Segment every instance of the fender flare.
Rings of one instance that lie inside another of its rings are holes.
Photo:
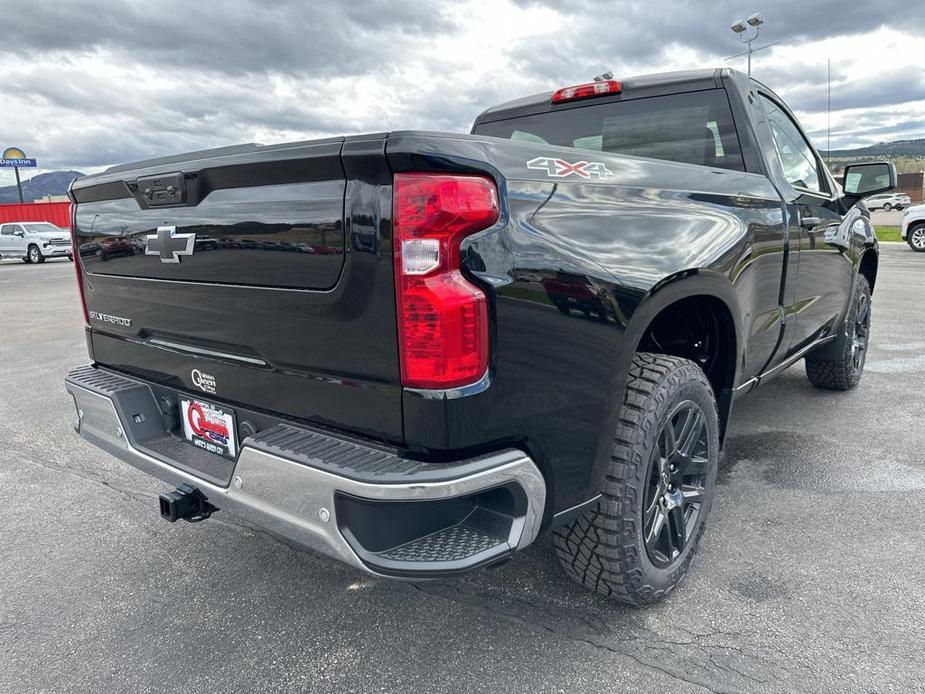
[[[738,377],[741,364],[740,354],[745,343],[741,310],[735,290],[727,277],[721,273],[705,270],[689,270],[673,274],[658,282],[643,298],[631,317],[626,329],[626,336],[632,345],[635,353],[646,330],[651,323],[664,309],[680,300],[700,296],[705,296],[715,298],[725,305],[731,315],[735,331],[736,377]]]
[[[717,272],[702,270],[686,270],[668,276],[657,283],[645,294],[627,322],[624,334],[625,351],[621,360],[615,364],[609,387],[613,397],[609,407],[610,411],[598,442],[592,474],[595,484],[603,480],[612,442],[611,433],[616,423],[626,390],[630,364],[649,325],[664,309],[680,300],[698,296],[705,296],[717,299],[725,305],[731,315],[735,333],[735,364],[731,387],[716,394],[721,430],[724,434],[731,412],[734,390],[741,372],[744,341],[740,306],[734,288],[727,277]]]

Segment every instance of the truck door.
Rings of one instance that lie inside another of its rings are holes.
[[[26,228],[21,224],[14,224],[11,238],[11,250],[13,255],[19,256],[25,258],[27,254],[28,244]]]
[[[24,237],[25,233],[21,226],[17,224],[4,224],[0,230],[0,255],[7,257],[25,257],[26,246]]]
[[[838,209],[838,193],[819,156],[811,146],[793,116],[777,100],[762,92],[760,98],[766,113],[786,184],[780,187],[788,209],[791,254],[798,254],[797,277],[788,279],[784,300],[785,332],[780,351],[785,355],[793,354],[833,329],[845,308],[845,287],[850,286],[853,264],[837,241],[842,235],[833,232],[845,219]]]
[[[4,224],[0,226],[0,256],[7,256],[12,255],[11,238],[12,240],[13,224]]]

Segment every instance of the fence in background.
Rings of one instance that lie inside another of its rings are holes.
[[[70,229],[70,202],[53,202],[47,203],[0,204],[0,223],[13,222],[49,222],[61,228]]]
[[[925,195],[925,174],[920,173],[899,173],[897,183],[897,192],[905,193],[909,195],[913,204],[917,204],[922,202]]]

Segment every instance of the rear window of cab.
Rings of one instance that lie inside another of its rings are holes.
[[[474,133],[515,140],[651,158],[705,166],[743,171],[745,167],[726,93],[721,88],[701,91],[593,104],[584,103],[578,107],[479,124]]]

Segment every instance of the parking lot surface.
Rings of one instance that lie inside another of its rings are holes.
[[[374,579],[316,555],[298,551],[221,513],[203,524],[165,523],[158,516],[157,495],[166,488],[78,439],[73,431],[74,411],[61,382],[67,370],[87,361],[73,268],[67,261],[31,266],[14,261],[0,262],[0,362],[3,366],[0,416],[0,692],[123,692],[176,691],[231,692],[747,692],[922,692],[925,597],[925,431],[919,413],[925,376],[925,260],[902,244],[884,245],[873,307],[872,347],[862,385],[847,394],[812,390],[800,364],[737,405],[721,464],[714,510],[691,574],[675,594],[654,608],[630,609],[586,592],[561,574],[548,536],[504,566],[455,580],[406,584]]]
[[[903,211],[895,210],[888,211],[880,210],[875,210],[871,212],[871,220],[874,225],[879,226],[900,226],[904,212]]]

